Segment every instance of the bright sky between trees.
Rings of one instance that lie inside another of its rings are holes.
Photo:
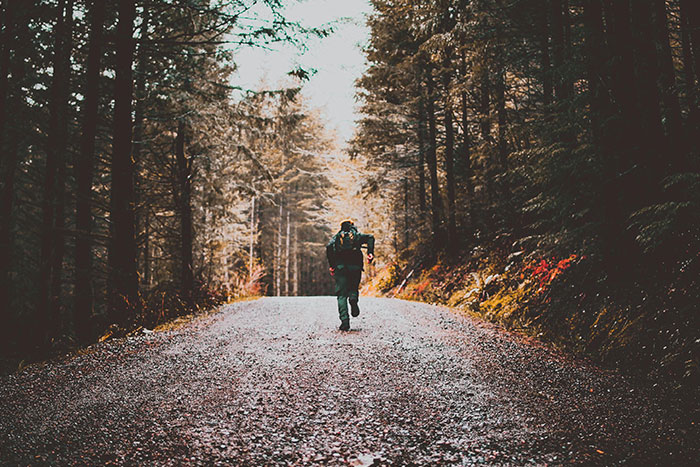
[[[285,9],[285,16],[291,21],[297,21],[307,27],[317,27],[344,20],[334,25],[335,32],[327,38],[309,40],[307,51],[300,51],[291,45],[275,44],[269,50],[257,48],[244,48],[233,56],[238,69],[234,75],[232,84],[247,89],[257,89],[294,83],[286,73],[298,67],[317,70],[315,74],[304,84],[302,93],[311,107],[320,109],[329,130],[336,132],[340,144],[352,137],[356,118],[354,81],[360,77],[365,67],[365,60],[362,49],[369,37],[369,30],[365,23],[365,16],[373,10],[368,0],[303,0],[291,2]]]

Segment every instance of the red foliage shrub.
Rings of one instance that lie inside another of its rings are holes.
[[[573,254],[567,258],[557,261],[556,257],[552,257],[551,260],[546,259],[542,259],[529,265],[525,266],[524,270],[530,272],[531,276],[538,284],[540,292],[546,289],[551,284],[553,280],[572,265],[578,258],[577,254]]]
[[[424,281],[417,285],[415,289],[414,290],[416,295],[422,295],[425,291],[430,285],[430,279],[425,279]]]

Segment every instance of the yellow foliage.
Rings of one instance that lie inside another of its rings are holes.
[[[527,298],[529,290],[525,287],[518,287],[514,289],[510,288],[503,288],[490,297],[480,303],[480,308],[486,319],[503,323],[514,312],[521,308],[523,301]]]

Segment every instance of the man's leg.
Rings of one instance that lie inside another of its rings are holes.
[[[353,317],[359,316],[360,311],[358,306],[359,294],[359,286],[361,279],[361,270],[356,271],[349,271],[348,278],[348,296],[352,312]]]
[[[348,302],[348,277],[345,270],[337,270],[335,274],[336,289],[339,317],[341,321],[341,329],[347,327],[345,330],[349,329]]]

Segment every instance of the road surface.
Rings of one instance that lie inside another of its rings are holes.
[[[334,297],[269,298],[227,305],[220,312],[196,319],[178,329],[100,343],[77,356],[45,364],[34,365],[18,373],[0,378],[0,453],[2,464],[103,464],[370,465],[532,465],[641,463],[648,464],[700,464],[700,438],[695,414],[665,404],[655,390],[445,308],[399,300],[362,298],[362,316],[353,320],[351,333],[338,332]]]

